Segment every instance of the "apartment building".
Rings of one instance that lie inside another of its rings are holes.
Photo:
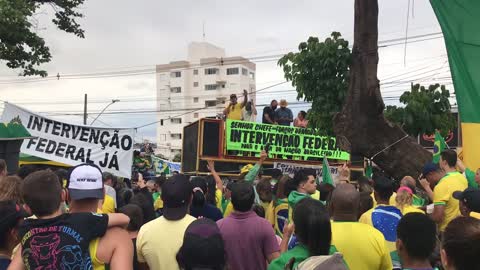
[[[156,66],[156,82],[158,119],[159,123],[157,127],[157,153],[161,154],[168,158],[173,158],[176,154],[181,152],[183,127],[201,118],[219,116],[229,101],[230,94],[237,94],[240,103],[243,99],[240,94],[246,89],[250,94],[248,98],[255,101],[255,79],[256,73],[255,64],[242,57],[226,57],[224,49],[205,42],[194,42],[188,45],[188,58],[184,61],[178,61]]]

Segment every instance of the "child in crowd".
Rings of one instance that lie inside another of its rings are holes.
[[[89,244],[91,240],[104,235],[108,227],[117,226],[126,226],[129,222],[129,218],[123,214],[116,214],[102,215],[91,213],[61,214],[61,204],[65,196],[57,176],[51,171],[38,171],[30,175],[24,180],[23,193],[27,210],[39,219],[27,219],[19,229],[21,247],[20,252],[26,269],[71,269],[76,266],[80,269],[92,269],[92,264],[89,252]],[[73,198],[90,193],[103,193],[103,188],[91,189],[85,189],[85,185],[76,185],[70,182],[69,195]],[[96,187],[98,181],[102,181],[100,169],[98,176],[90,171],[83,174],[79,177],[71,177],[71,181],[87,182]]]

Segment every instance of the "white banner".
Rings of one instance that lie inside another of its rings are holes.
[[[5,103],[5,107],[1,118],[3,123],[8,123],[13,119],[19,117],[23,125],[30,133],[34,138],[25,140],[22,145],[21,152],[27,154],[73,166],[83,163],[93,163],[97,165],[104,171],[110,172],[118,176],[130,178],[131,174],[133,158],[134,129],[101,128],[88,126],[82,126],[70,124],[50,119],[31,112],[15,105],[9,103]]]
[[[322,173],[323,170],[321,165],[311,165],[292,163],[285,163],[275,162],[274,164],[274,168],[279,169],[281,170],[283,174],[287,174],[291,177],[293,177],[295,173],[301,169],[308,168],[313,169],[317,172],[316,173],[318,179],[321,179],[323,174]],[[339,172],[338,167],[335,167],[331,166],[330,169],[331,175],[335,182],[338,178],[339,176]]]

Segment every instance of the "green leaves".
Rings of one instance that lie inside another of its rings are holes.
[[[406,105],[402,109],[395,106],[387,106],[384,113],[386,118],[390,121],[398,124],[409,134],[415,137],[422,134],[432,135],[438,129],[442,135],[446,137],[447,133],[456,127],[456,122],[451,112],[451,107],[449,99],[450,94],[444,85],[435,84],[426,88],[417,84],[411,86],[411,91],[407,91],[402,94],[400,98],[400,102]]]
[[[298,93],[297,99],[302,99],[312,103],[312,107],[308,114],[309,126],[313,128],[317,128],[327,135],[333,135],[333,131],[332,118],[335,113],[340,112],[348,89],[349,69],[351,61],[351,52],[348,46],[348,42],[342,38],[340,32],[332,32],[331,37],[327,38],[324,42],[319,42],[318,37],[311,37],[305,42],[300,43],[298,47],[299,52],[291,52],[282,57],[277,64],[283,68],[285,80],[292,82]]]
[[[35,27],[31,22],[35,13],[42,4],[49,4],[55,11],[55,18],[51,21],[57,25],[59,29],[69,33],[73,33],[80,38],[84,38],[84,32],[74,18],[81,18],[83,15],[74,10],[84,2],[84,0],[26,0],[0,0],[0,60],[5,61],[8,67],[14,69],[22,69],[20,75],[25,76],[39,75],[43,77],[47,76],[47,72],[38,68],[42,64],[51,61],[51,56],[49,48],[47,47],[43,38],[37,35]]]

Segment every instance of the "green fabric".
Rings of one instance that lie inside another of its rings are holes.
[[[443,32],[452,77],[461,120],[462,123],[480,123],[480,111],[477,106],[480,104],[480,34],[479,28],[480,22],[480,1],[476,0],[430,0],[432,6]]]
[[[13,120],[9,123],[0,123],[0,140],[9,139],[22,139],[29,138],[33,137],[31,135],[23,125],[22,125],[20,120],[12,119]]]
[[[231,201],[227,199],[223,197],[222,196],[222,200],[221,204],[222,208],[221,211],[222,209],[222,213],[225,213],[227,207],[230,202]]]
[[[468,182],[468,187],[479,188],[479,186],[477,182],[475,180],[475,172],[467,168],[465,172],[465,175]]]
[[[274,260],[272,262],[268,267],[268,270],[284,270],[285,266],[290,260],[292,258],[296,258],[292,269],[296,269],[299,264],[305,260],[310,257],[307,247],[301,244],[300,244],[292,249],[280,255],[281,256]],[[329,251],[329,255],[332,255],[338,251],[335,246],[331,245]],[[343,262],[347,269],[349,268],[344,259],[343,258]]]
[[[438,164],[440,160],[440,156],[441,152],[447,148],[449,148],[448,147],[444,139],[438,131],[435,131],[435,139],[433,151],[433,160],[432,158],[433,163]]]
[[[256,178],[261,169],[261,165],[257,164],[255,164],[249,171],[246,175],[244,180],[247,182],[253,182]]]
[[[371,162],[369,162],[368,161],[367,166],[365,169],[365,176],[369,178],[370,180],[372,177],[373,173],[373,169],[371,165]]]
[[[421,207],[425,206],[425,199],[422,198],[414,194],[413,196],[412,205],[416,207]]]
[[[156,201],[158,197],[160,197],[161,194],[158,192],[154,192],[153,194],[152,192],[153,201],[155,202]]]
[[[327,158],[325,157],[324,156],[322,167],[322,182],[330,185],[335,186],[335,184],[331,175],[330,169]]]
[[[298,191],[293,191],[289,194],[288,199],[289,207],[292,209],[294,209],[295,205],[301,200],[305,198],[310,197],[310,195],[304,193],[296,192]]]

